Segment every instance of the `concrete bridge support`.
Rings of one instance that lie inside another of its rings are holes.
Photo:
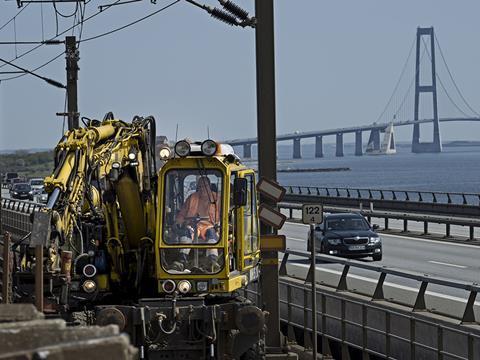
[[[293,141],[293,159],[301,159],[301,139],[299,138],[295,138]]]
[[[323,157],[323,137],[321,136],[316,136],[315,139],[315,156],[316,158],[320,158]]]
[[[380,130],[378,129],[373,129],[370,134],[368,143],[370,148],[371,146],[372,148],[372,150],[380,150]]]
[[[361,156],[363,155],[362,140],[362,132],[360,131],[356,131],[355,136],[355,155],[357,156]]]
[[[243,157],[246,159],[250,159],[252,156],[251,150],[252,144],[244,144],[243,147]]]
[[[338,157],[342,157],[344,156],[343,149],[343,133],[337,133],[336,136],[336,156]]]

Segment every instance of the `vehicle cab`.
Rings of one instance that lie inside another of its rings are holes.
[[[158,189],[159,195],[156,242],[157,260],[156,269],[159,291],[166,294],[175,293],[194,295],[204,293],[231,293],[257,278],[260,254],[260,241],[254,171],[244,166],[229,145],[218,144],[211,140],[207,140],[201,143],[178,142],[175,147],[175,156],[167,160],[160,171]]]

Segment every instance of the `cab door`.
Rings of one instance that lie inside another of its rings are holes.
[[[255,175],[253,170],[239,171],[238,176],[247,180],[247,200],[245,206],[240,206],[237,210],[237,238],[238,243],[237,252],[237,259],[239,259],[239,267],[241,271],[249,270],[258,263],[260,255],[260,239],[258,213],[258,201],[256,191]]]

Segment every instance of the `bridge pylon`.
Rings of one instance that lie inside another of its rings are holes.
[[[433,27],[425,28],[417,27],[416,50],[416,64],[415,87],[414,118],[414,122],[419,120],[420,93],[432,93],[433,117],[433,142],[420,142],[420,124],[414,124],[412,147],[412,153],[437,153],[442,151],[442,146],[440,136],[439,120],[438,116],[437,99],[436,74],[435,65],[435,48],[434,31]],[[423,39],[422,36],[428,36],[430,39],[430,47],[429,52],[431,63],[431,80],[430,84],[424,85],[420,85],[420,73],[421,69],[420,62],[421,54],[420,50]]]

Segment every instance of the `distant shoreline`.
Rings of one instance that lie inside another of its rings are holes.
[[[329,172],[344,171],[348,171],[352,170],[348,167],[337,167],[335,168],[305,168],[293,169],[289,168],[283,169],[278,169],[277,172],[280,173],[290,173],[311,172]]]
[[[480,146],[480,141],[450,141],[452,142],[447,142],[442,145],[445,147],[463,147],[476,146]]]

